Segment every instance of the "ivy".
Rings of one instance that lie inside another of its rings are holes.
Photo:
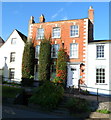
[[[40,81],[43,81],[50,80],[50,71],[51,57],[51,47],[50,40],[47,40],[45,37],[45,39],[41,41],[40,47],[39,60],[38,73],[38,77]]]

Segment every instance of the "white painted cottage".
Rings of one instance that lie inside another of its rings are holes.
[[[0,51],[0,69],[4,80],[6,81],[10,81],[13,82],[11,81],[20,82],[21,80],[22,74],[21,70],[22,66],[22,57],[25,44],[25,43],[27,39],[27,37],[23,34],[17,30],[15,29],[11,34],[7,40],[4,44],[4,45],[1,46]]]
[[[90,42],[89,41],[88,48],[88,61],[87,59],[88,63],[88,72],[87,77],[88,75],[87,83],[86,83],[88,87],[92,87],[87,89],[89,90],[89,91],[93,93],[97,93],[97,88],[99,88],[98,91],[99,94],[110,94],[111,96],[111,91],[108,90],[111,90],[111,40],[95,40]]]

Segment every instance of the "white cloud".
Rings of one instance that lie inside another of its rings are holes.
[[[64,20],[68,20],[68,18],[69,17],[65,16],[61,19]]]
[[[59,14],[60,13],[65,9],[63,8],[59,9],[51,18],[52,19],[56,18]]]

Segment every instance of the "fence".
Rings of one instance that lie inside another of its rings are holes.
[[[80,90],[78,87],[79,86],[74,86],[70,87],[68,92],[70,96],[71,93],[73,96],[82,97],[88,99],[86,98],[90,99],[88,98],[93,99],[99,101],[110,101],[111,99],[111,90],[103,89],[99,88],[89,87],[85,85],[86,86],[80,86]]]

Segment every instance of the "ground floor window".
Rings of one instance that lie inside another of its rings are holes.
[[[14,68],[10,68],[9,71],[9,79],[14,79],[15,73],[15,69]]]
[[[96,83],[105,83],[105,69],[103,68],[96,68]]]
[[[52,64],[51,67],[51,80],[53,80],[56,76],[56,65]]]

